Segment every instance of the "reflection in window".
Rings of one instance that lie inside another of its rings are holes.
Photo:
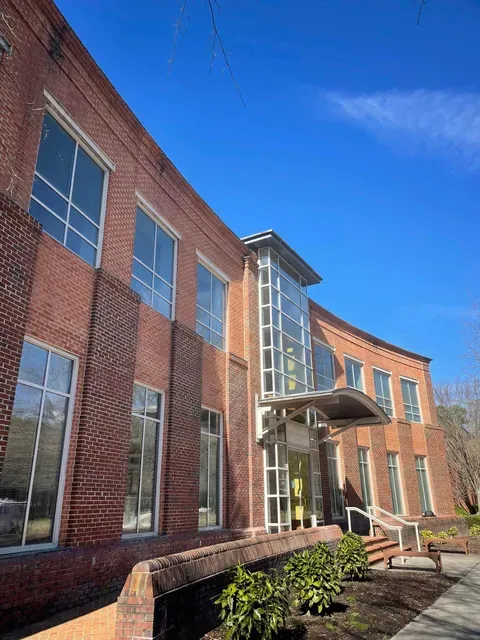
[[[207,409],[202,409],[201,414],[200,464],[199,487],[199,515],[198,524],[199,528],[217,527],[221,525],[220,502],[221,472],[220,458],[221,454],[221,414]]]
[[[345,365],[347,386],[358,390],[363,391],[362,370],[363,365],[359,362],[350,358],[345,357]]]
[[[405,414],[406,419],[411,422],[421,422],[420,409],[418,397],[418,385],[416,382],[401,378],[401,385]]]
[[[226,297],[226,285],[218,278],[201,264],[197,264],[197,296],[196,319],[196,330],[206,341],[223,350],[225,349],[225,319]]]
[[[44,230],[91,265],[96,263],[100,229],[105,172],[84,150],[68,132],[47,112],[44,118],[30,205],[30,214],[43,225]]]
[[[358,450],[359,468],[361,484],[363,504],[365,508],[372,505],[372,496],[371,481],[369,459],[369,449],[361,447]]]
[[[430,488],[425,456],[416,456],[416,465],[417,477],[419,488],[422,512],[422,514],[428,511],[433,511]]]
[[[338,456],[339,444],[333,441],[327,441],[326,445],[328,472],[330,485],[331,503],[332,517],[336,518],[340,518],[344,517],[344,504],[342,486],[340,475],[339,466],[340,462]]]
[[[12,547],[54,543],[54,528],[57,515],[57,498],[71,393],[73,370],[73,360],[26,341],[23,348],[16,392],[5,457],[0,477],[0,547]]]
[[[391,395],[390,378],[390,374],[376,369],[374,369],[374,380],[376,397],[376,401],[379,406],[382,407],[386,414],[393,417],[393,404]]]
[[[398,515],[403,513],[403,504],[398,457],[398,453],[388,453],[387,456],[389,476],[392,499],[393,513]]]
[[[315,368],[317,381],[317,390],[329,390],[335,388],[334,360],[334,355],[332,350],[316,343],[314,345]]]
[[[123,527],[123,534],[136,534],[156,531],[157,499],[156,491],[158,467],[158,451],[161,434],[161,424],[162,394],[140,385],[134,385],[132,408],[132,419],[127,474],[127,486],[124,510]]]
[[[175,240],[158,224],[141,209],[137,206],[134,252],[132,271],[131,286],[141,297],[144,302],[172,320],[174,286]]]

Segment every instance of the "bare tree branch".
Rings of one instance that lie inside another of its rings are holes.
[[[171,69],[175,60],[177,45],[178,35],[181,34],[183,35],[182,27],[187,5],[188,0],[184,0],[181,6],[180,11],[179,17],[174,26],[174,31],[171,57],[168,61],[168,66],[167,77],[170,75]]]
[[[417,16],[417,26],[419,25],[423,9],[424,5],[426,5],[426,0],[418,0],[419,2],[420,3],[419,10]]]
[[[229,59],[228,54],[224,46],[223,41],[219,32],[216,19],[214,4],[219,11],[219,5],[217,0],[207,0],[210,12],[211,19],[212,35],[213,44],[212,45],[212,59],[210,69],[212,68],[216,55],[216,49],[217,43],[220,48],[221,53],[233,84],[237,92],[244,107],[247,107],[241,92],[240,87],[235,78]]]

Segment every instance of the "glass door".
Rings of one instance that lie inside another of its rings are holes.
[[[312,514],[311,507],[312,502],[311,496],[310,457],[309,453],[288,449],[288,462],[290,486],[290,501],[292,529],[296,529],[311,526],[311,518]]]

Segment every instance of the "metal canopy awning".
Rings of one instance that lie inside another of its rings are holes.
[[[279,426],[310,409],[315,409],[319,417],[319,421],[337,429],[320,440],[322,442],[350,428],[355,427],[390,424],[391,420],[381,407],[373,400],[361,391],[350,388],[342,388],[325,391],[316,391],[293,395],[270,398],[257,401],[257,407],[262,417],[268,415],[268,425],[266,429],[263,424],[263,419],[259,419],[260,427],[258,436],[263,437],[264,433],[272,428]],[[267,413],[285,409],[285,416],[274,416]]]

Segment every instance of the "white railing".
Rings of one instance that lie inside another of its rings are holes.
[[[419,527],[419,522],[409,522],[403,519],[396,515],[391,513],[384,509],[377,506],[368,506],[367,509],[369,513],[374,514],[372,513],[374,510],[378,511],[399,522],[406,526],[411,526],[415,527],[415,531],[418,551],[422,550],[420,538]]]
[[[386,528],[390,530],[397,531],[399,538],[399,544],[400,550],[403,550],[403,540],[402,531],[403,527],[395,525],[392,525],[383,521],[379,518],[370,513],[364,511],[357,507],[346,507],[348,523],[348,530],[352,532],[351,512],[355,511],[359,513],[369,519],[370,523],[370,530],[371,536],[373,533],[373,522],[375,522]],[[402,559],[403,563],[405,560],[403,557]]]

